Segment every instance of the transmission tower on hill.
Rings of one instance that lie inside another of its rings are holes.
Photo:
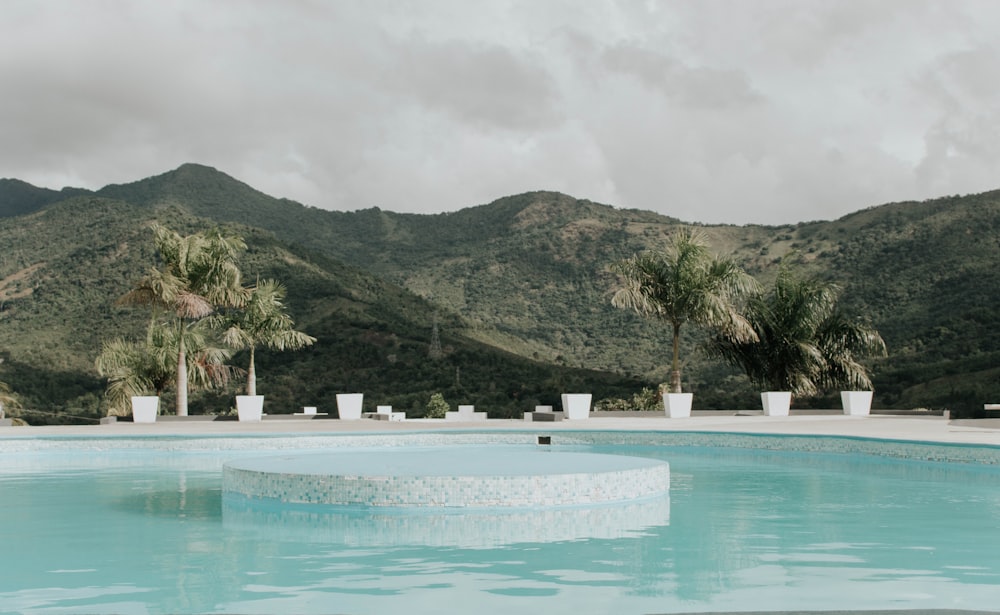
[[[430,345],[428,354],[429,358],[436,360],[442,358],[443,354],[440,341],[438,321],[437,315],[435,314],[433,322]]]

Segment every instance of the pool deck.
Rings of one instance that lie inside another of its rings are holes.
[[[71,436],[91,436],[100,437],[137,435],[200,436],[281,434],[376,434],[417,432],[478,431],[514,431],[544,434],[583,430],[605,431],[700,432],[794,435],[841,436],[968,445],[1000,445],[1000,421],[989,419],[950,421],[938,416],[901,416],[891,415],[851,416],[832,414],[813,414],[778,417],[720,412],[680,419],[671,419],[656,413],[640,417],[595,416],[588,419],[541,423],[499,419],[469,422],[417,419],[395,422],[366,419],[347,421],[334,419],[270,418],[260,422],[189,420],[166,420],[152,424],[134,424],[130,422],[85,426],[50,426],[0,427],[0,438]]]

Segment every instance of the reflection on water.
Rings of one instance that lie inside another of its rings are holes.
[[[272,540],[330,543],[355,547],[420,546],[470,548],[490,548],[524,542],[552,542],[594,538],[611,539],[634,535],[650,528],[668,525],[670,520],[670,500],[668,496],[647,500],[599,506],[564,508],[545,508],[511,511],[498,510],[461,512],[430,512],[426,510],[405,510],[381,511],[289,506],[276,503],[263,503],[238,496],[227,495],[223,499],[223,526],[227,531],[258,532]]]
[[[189,518],[209,519],[218,518],[221,514],[221,489],[217,487],[209,488],[202,487],[188,488],[177,490],[139,490],[119,496],[115,502],[115,507],[124,512],[166,518]]]

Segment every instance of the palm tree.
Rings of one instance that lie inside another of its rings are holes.
[[[152,306],[156,317],[158,311],[164,311],[172,315],[178,341],[176,360],[176,411],[178,416],[187,416],[188,378],[186,336],[183,330],[199,320],[212,314],[216,306],[235,306],[244,302],[246,291],[240,284],[240,272],[236,264],[236,256],[247,247],[242,238],[226,234],[219,230],[183,236],[160,225],[153,225],[154,241],[162,261],[162,269],[152,268],[134,289],[120,299],[123,304]]]
[[[19,401],[12,391],[8,384],[0,381],[0,418],[4,418],[5,408],[10,409],[19,407]]]
[[[886,355],[885,343],[876,330],[866,323],[850,318],[836,307],[841,289],[837,285],[814,278],[796,278],[783,268],[771,289],[765,293],[758,292],[747,303],[746,316],[758,338],[754,341],[739,340],[723,332],[716,337],[711,346],[713,353],[743,369],[753,384],[765,390],[788,391],[799,397],[812,397],[824,390],[840,387],[855,390],[870,390],[872,386],[866,368],[859,362],[860,358]]]
[[[247,372],[246,395],[256,395],[255,351],[259,346],[278,351],[299,349],[313,344],[317,339],[302,332],[293,330],[294,321],[285,311],[284,301],[286,293],[285,287],[275,280],[264,280],[251,289],[244,303],[236,309],[218,317],[218,324],[224,328],[223,339],[224,343],[237,350],[249,350],[249,366]]]
[[[735,303],[740,296],[756,288],[756,282],[731,260],[717,258],[709,253],[705,235],[684,228],[672,240],[665,251],[647,251],[616,263],[613,268],[621,275],[622,285],[612,296],[612,305],[619,308],[632,309],[641,315],[666,322],[672,327],[672,354],[670,392],[681,393],[679,337],[681,326],[688,322],[703,326],[721,328],[738,339],[753,339],[753,331],[739,312]]]
[[[154,337],[155,322],[151,322],[147,334],[146,343],[141,343],[120,338],[104,342],[100,353],[95,361],[95,367],[100,375],[108,379],[105,395],[109,404],[108,415],[125,416],[130,412],[131,397],[152,394],[159,396],[175,376],[175,357],[170,357],[165,351],[165,345],[160,343],[163,339],[161,328]]]
[[[145,341],[141,343],[120,338],[104,343],[95,364],[100,375],[109,379],[106,394],[109,404],[108,415],[126,416],[130,411],[131,396],[152,394],[159,396],[176,381],[176,360],[180,345],[178,332],[183,333],[186,352],[186,380],[193,388],[208,388],[226,385],[234,370],[226,364],[232,354],[230,350],[209,345],[211,332],[206,321],[200,321],[192,326],[178,329],[172,323],[153,320],[149,324]]]

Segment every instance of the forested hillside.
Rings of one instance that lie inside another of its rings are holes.
[[[459,318],[394,285],[321,254],[280,242],[270,232],[236,225],[231,229],[245,237],[249,248],[240,264],[246,279],[275,277],[288,287],[289,307],[298,327],[318,338],[314,347],[293,353],[258,352],[258,385],[271,413],[298,411],[303,404],[333,410],[336,393],[359,391],[366,393],[369,404],[384,403],[420,416],[433,392],[441,392],[450,403],[472,403],[491,410],[494,416],[517,416],[529,404],[554,403],[564,387],[592,389],[601,396],[629,396],[640,384],[615,375],[545,365],[492,348],[463,336]],[[63,201],[25,216],[0,219],[0,244],[11,247],[0,256],[0,381],[11,383],[27,410],[23,415],[33,422],[69,422],[103,415],[102,396],[104,385],[93,366],[102,342],[118,336],[141,337],[149,312],[114,303],[156,260],[149,223],[155,220],[185,234],[215,226],[214,221],[198,218],[177,207],[149,208],[90,195]],[[225,390],[194,395],[192,412],[229,412],[238,381]],[[437,319],[443,356],[429,358],[433,321]],[[246,367],[246,354],[235,356],[233,364]]]
[[[0,379],[16,385],[14,340],[34,334],[32,328],[48,321],[33,302],[55,291],[39,281],[128,244],[136,260],[109,263],[106,269],[83,268],[78,288],[59,286],[64,301],[81,305],[68,311],[67,327],[109,333],[109,324],[138,318],[89,297],[105,286],[111,299],[153,261],[148,242],[139,249],[144,223],[150,219],[181,220],[190,228],[216,223],[237,224],[251,238],[250,268],[288,278],[289,294],[304,329],[351,325],[340,339],[331,332],[314,350],[265,357],[261,372],[322,369],[334,387],[351,385],[311,356],[325,346],[338,346],[349,355],[338,366],[356,380],[392,369],[419,378],[421,366],[398,359],[426,347],[434,312],[458,361],[434,382],[473,388],[472,367],[489,347],[495,359],[554,370],[540,378],[565,378],[582,368],[620,374],[619,382],[635,388],[666,380],[667,330],[610,306],[611,262],[646,248],[660,247],[683,222],[648,212],[620,209],[551,192],[525,193],[452,213],[429,215],[401,214],[376,209],[330,212],[267,196],[212,168],[187,164],[172,172],[65,200],[80,191],[49,191],[6,179],[0,185],[0,242],[12,247],[0,257],[0,302],[0,350],[9,361],[0,368]],[[836,280],[843,288],[843,305],[870,319],[886,340],[890,355],[873,366],[877,407],[973,408],[1000,397],[1000,315],[991,303],[1000,293],[1000,191],[983,194],[875,207],[835,220],[780,226],[701,226],[716,253],[734,257],[760,281],[770,281],[782,265]],[[696,391],[695,408],[755,407],[759,402],[743,377],[698,353],[701,333],[685,330],[684,388]],[[79,224],[53,217],[87,206],[108,210],[100,238],[48,235],[47,226]],[[528,372],[475,383],[475,394],[529,388],[521,397],[543,398],[551,387]],[[371,296],[359,320],[347,318],[355,304],[331,291],[310,291],[352,279]],[[88,345],[67,334],[45,333],[39,341],[51,353],[79,356]],[[53,366],[65,365],[65,380],[81,379],[92,392],[95,379],[87,361],[62,357]],[[324,270],[324,283],[288,270],[290,258]],[[365,353],[351,350],[356,337],[372,342],[369,350],[385,360],[363,365]],[[94,310],[104,311],[96,326],[71,320]],[[51,241],[64,241],[62,257],[48,256]],[[284,391],[303,386],[290,375]],[[831,397],[807,403],[831,406]],[[14,315],[33,310],[22,322]],[[272,386],[284,381],[272,374]]]

